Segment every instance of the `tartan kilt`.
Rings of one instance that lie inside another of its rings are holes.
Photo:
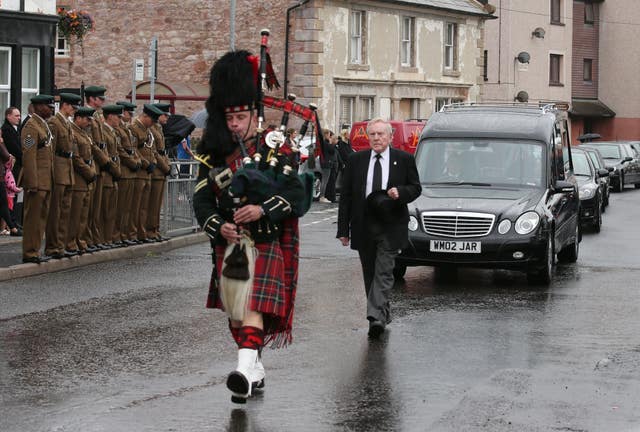
[[[282,231],[279,238],[269,243],[256,243],[255,246],[258,251],[255,264],[253,287],[248,300],[248,309],[263,313],[265,337],[265,345],[273,341],[273,347],[283,347],[292,342],[292,326],[295,297],[297,288],[299,245],[298,218],[286,219],[282,224]],[[218,287],[226,246],[216,244],[214,256],[216,263],[212,274],[206,307],[224,310]]]

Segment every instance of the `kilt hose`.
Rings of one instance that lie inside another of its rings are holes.
[[[255,265],[253,288],[248,301],[248,309],[263,313],[265,338],[264,345],[271,343],[273,347],[278,348],[283,347],[292,342],[292,327],[295,297],[297,286],[299,246],[298,223],[298,218],[292,218],[284,221],[282,225],[282,234],[278,239],[268,243],[259,243],[254,246],[259,250]],[[226,245],[216,245],[214,253],[215,266],[212,275],[206,307],[224,310],[221,301],[218,286]]]

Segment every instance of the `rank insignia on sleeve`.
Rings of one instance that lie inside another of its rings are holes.
[[[27,149],[32,147],[35,143],[35,141],[31,135],[27,135],[27,136],[24,141],[24,147],[27,148]]]

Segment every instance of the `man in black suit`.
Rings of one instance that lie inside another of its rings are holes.
[[[413,156],[407,153],[390,147],[392,136],[392,129],[390,123],[379,118],[369,121],[367,128],[371,149],[352,153],[348,158],[343,178],[339,208],[337,238],[346,246],[358,251],[362,267],[367,300],[367,318],[369,322],[369,337],[378,338],[391,320],[388,294],[394,283],[393,270],[397,254],[408,242],[408,223],[409,217],[407,205],[419,196],[421,189],[418,173]]]
[[[19,108],[14,107],[8,107],[5,112],[5,119],[1,129],[2,129],[2,133],[8,152],[15,157],[15,163],[12,172],[17,183],[19,175],[22,165],[22,150],[20,138],[20,123],[21,117]]]

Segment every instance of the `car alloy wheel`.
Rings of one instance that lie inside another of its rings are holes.
[[[573,263],[577,261],[579,253],[579,243],[581,234],[580,231],[580,223],[577,221],[575,229],[575,235],[573,243],[569,244],[558,253],[558,260],[563,263]]]
[[[593,226],[594,232],[598,233],[601,231],[602,219],[602,206],[597,204],[596,209],[596,216],[595,214],[594,219]]]
[[[528,282],[532,284],[541,284],[546,285],[551,282],[553,275],[553,268],[555,263],[554,242],[553,240],[554,236],[553,232],[550,232],[547,240],[547,244],[545,250],[545,258],[543,266],[533,272],[528,273],[527,276]]]

